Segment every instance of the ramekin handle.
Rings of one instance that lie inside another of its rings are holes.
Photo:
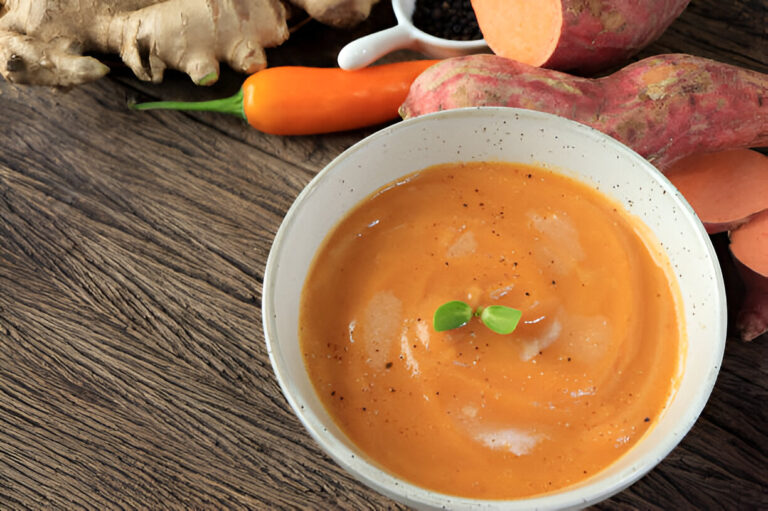
[[[409,48],[413,43],[413,39],[407,28],[401,25],[397,25],[391,28],[371,34],[355,40],[344,46],[338,55],[337,60],[339,67],[346,70],[352,70],[365,67],[383,56],[395,50]]]

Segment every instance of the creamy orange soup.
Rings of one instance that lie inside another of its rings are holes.
[[[340,427],[371,459],[392,473],[422,487],[464,497],[499,499],[524,497],[560,489],[583,480],[610,465],[631,448],[653,424],[673,392],[680,363],[681,327],[673,289],[660,250],[641,235],[642,229],[620,206],[581,183],[543,169],[503,163],[467,163],[432,167],[382,189],[359,205],[330,235],[316,257],[303,290],[300,319],[300,339],[307,369],[321,400]],[[433,311],[449,300],[464,300],[473,307],[500,304],[523,310],[518,330],[509,335],[495,334],[475,318],[461,328],[439,333],[432,328]]]

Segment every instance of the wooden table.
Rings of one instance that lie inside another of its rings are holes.
[[[359,509],[402,508],[352,479],[323,454],[306,433],[284,400],[267,359],[260,312],[264,268],[269,248],[283,215],[304,185],[338,153],[375,129],[324,136],[280,137],[260,134],[233,117],[202,113],[144,113],[127,110],[127,100],[154,98],[208,99],[236,92],[242,77],[229,72],[211,89],[196,88],[181,74],[168,73],[162,86],[144,85],[118,66],[107,79],[64,93],[0,84],[0,467],[0,509],[153,509],[272,508]],[[703,415],[683,442],[649,476],[597,508],[612,509],[768,509],[768,337],[749,344],[729,339],[720,377]],[[646,54],[682,51],[768,72],[766,0],[693,0],[686,12]],[[284,47],[269,51],[270,64],[333,65],[338,48],[356,36],[394,23],[390,7],[383,2],[364,25],[348,32],[332,31],[313,22],[299,30]],[[734,305],[741,297],[726,252],[721,252]]]

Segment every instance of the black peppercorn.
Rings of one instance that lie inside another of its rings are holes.
[[[470,1],[471,0],[417,0],[412,18],[413,24],[422,31],[434,36],[446,39],[466,41],[483,39]]]

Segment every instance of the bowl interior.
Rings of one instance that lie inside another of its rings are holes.
[[[668,454],[694,424],[710,393],[720,367],[724,347],[726,323],[726,307],[722,275],[709,239],[690,207],[671,184],[655,168],[627,147],[590,128],[549,114],[507,108],[478,108],[447,111],[406,121],[376,133],[340,155],[306,187],[288,213],[276,237],[267,265],[264,287],[264,330],[272,365],[288,401],[315,440],[344,468],[374,489],[410,506],[433,509],[513,509],[582,507],[606,498],[633,483]],[[322,406],[308,377],[298,342],[299,302],[305,278],[315,253],[328,232],[360,201],[380,187],[407,174],[441,162],[498,160],[535,164],[582,180],[623,204],[629,213],[642,220],[667,254],[679,284],[688,342],[683,348],[684,371],[677,392],[655,426],[635,447],[610,467],[577,486],[535,498],[512,501],[481,501],[448,496],[425,490],[393,477],[365,457],[342,433]]]

